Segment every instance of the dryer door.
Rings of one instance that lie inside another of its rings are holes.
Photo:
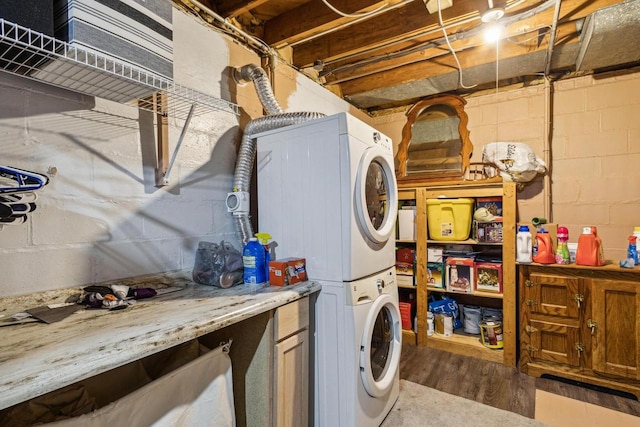
[[[399,309],[391,295],[381,294],[373,303],[365,325],[360,350],[360,372],[364,387],[368,394],[376,398],[384,396],[392,387],[399,367],[401,348],[401,322]]]
[[[397,197],[397,185],[393,166],[378,147],[371,147],[366,149],[358,167],[354,201],[356,206],[358,225],[367,238],[375,244],[385,244],[395,230],[395,221],[398,202]]]

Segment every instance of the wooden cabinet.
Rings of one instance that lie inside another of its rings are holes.
[[[574,265],[561,266],[523,265],[519,266],[520,322],[520,366],[523,372],[536,376],[547,374],[621,390],[640,396],[640,268],[621,269],[611,264],[603,267],[585,267]]]
[[[307,426],[309,422],[308,414],[309,400],[309,368],[310,364],[309,353],[309,298],[307,297],[278,308],[274,317],[274,373],[273,426]]]
[[[618,376],[634,380],[640,380],[640,290],[640,274],[636,280],[590,279],[592,290],[592,314],[586,325],[592,333],[592,370],[599,374]]]
[[[413,244],[416,252],[415,289],[417,304],[417,333],[403,331],[403,339],[413,338],[419,346],[432,347],[456,353],[515,366],[516,362],[517,329],[516,322],[516,278],[515,255],[516,187],[514,183],[506,182],[476,183],[470,182],[457,185],[438,185],[430,182],[427,186],[401,187],[399,191],[399,200],[414,200],[416,208],[416,240]],[[427,332],[427,320],[428,302],[430,294],[441,295],[447,291],[428,285],[427,256],[428,248],[433,245],[459,245],[472,246],[475,253],[490,250],[499,253],[502,260],[502,293],[483,292],[475,291],[471,294],[449,293],[462,304],[475,305],[503,309],[503,349],[492,349],[484,346],[479,335],[464,334],[460,328],[450,337],[445,337],[434,334],[429,336]],[[472,239],[467,239],[460,241],[437,241],[429,239],[428,228],[427,200],[441,198],[470,198],[475,199],[485,197],[502,197],[503,236],[502,243],[485,243]]]

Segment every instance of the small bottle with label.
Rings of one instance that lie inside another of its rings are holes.
[[[555,256],[555,260],[557,264],[570,264],[570,255],[568,245],[568,229],[562,226],[557,228],[557,237],[558,243]]]

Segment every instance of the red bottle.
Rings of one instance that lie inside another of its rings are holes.
[[[579,236],[576,254],[576,264],[588,266],[602,266],[605,262],[601,238],[597,235],[597,231],[596,227],[583,227],[583,233]]]
[[[555,263],[555,253],[551,239],[549,234],[545,229],[540,229],[536,234],[535,239],[534,252],[532,258],[533,258],[533,262],[545,264],[550,264]]]

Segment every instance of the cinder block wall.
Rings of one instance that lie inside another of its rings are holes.
[[[640,133],[640,68],[632,72],[610,73],[596,77],[587,76],[555,82],[552,86],[551,102],[552,132],[550,149],[551,205],[551,221],[569,227],[570,241],[576,242],[584,226],[596,226],[603,240],[606,258],[616,260],[626,257],[627,238],[640,221]],[[481,160],[482,145],[494,141],[519,141],[529,144],[540,158],[544,158],[544,128],[546,99],[543,85],[501,93],[469,98],[467,109],[472,140],[476,148],[473,158]],[[539,177],[518,194],[519,219],[525,221],[544,214],[543,179]]]
[[[169,185],[160,189],[155,186],[156,142],[153,115],[133,107],[82,95],[0,72],[0,164],[51,174],[51,181],[39,194],[36,209],[25,224],[4,226],[0,233],[0,297],[71,287],[108,280],[174,270],[192,269],[198,241],[229,241],[241,249],[231,214],[226,211],[225,197],[232,188],[237,148],[246,122],[262,115],[262,107],[252,84],[235,85],[229,69],[252,63],[260,65],[260,57],[218,32],[204,26],[196,18],[174,8],[174,79],[177,83],[240,105],[240,116],[223,112],[205,112],[198,106],[169,177]],[[280,64],[277,74],[276,94],[286,111],[318,111],[329,114],[349,110],[348,104],[328,91]],[[185,121],[170,117],[169,154],[172,154]]]
[[[640,104],[640,67],[630,72],[609,73],[597,77],[587,76],[552,83],[551,105],[552,131],[550,150],[551,208],[551,221],[569,227],[570,241],[576,242],[583,226],[596,226],[603,239],[606,258],[616,260],[626,257],[627,239],[635,226],[640,226]],[[540,158],[544,158],[545,110],[547,103],[543,84],[529,87],[469,97],[465,109],[469,117],[470,136],[474,146],[472,161],[481,161],[483,145],[495,141],[512,141],[527,143]],[[539,176],[518,193],[518,217],[524,222],[544,214],[543,178]],[[402,112],[373,119],[377,126],[398,144],[406,117]]]

